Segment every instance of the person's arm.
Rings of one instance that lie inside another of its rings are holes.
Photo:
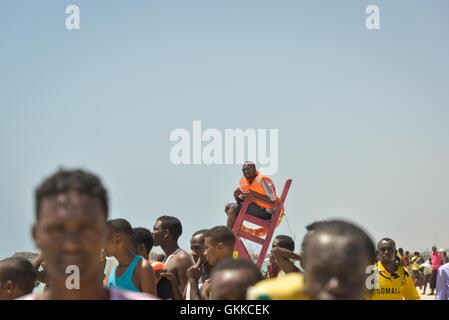
[[[200,300],[201,296],[200,291],[198,285],[199,278],[200,278],[202,274],[201,261],[201,257],[196,263],[187,269],[187,276],[188,282],[190,286],[190,299],[193,300]]]
[[[294,263],[288,259],[287,259],[280,257],[276,259],[276,262],[280,270],[281,270],[285,273],[290,273],[295,272],[299,273],[300,271],[298,267],[294,265]]]
[[[205,300],[209,300],[210,292],[211,279],[207,279],[203,284],[202,288],[201,297],[201,298]]]
[[[156,286],[154,273],[151,265],[146,259],[142,259],[142,263],[139,265],[141,266],[139,274],[139,280],[142,292],[147,293],[152,295],[156,295]]]
[[[160,274],[161,278],[166,278],[170,283],[172,292],[172,296],[173,300],[183,300],[183,299],[178,283],[174,274],[170,272],[164,271]]]
[[[241,192],[240,188],[237,188],[235,189],[233,194],[234,198],[237,202],[238,203],[242,202],[242,198],[241,200],[240,195],[242,194],[242,190]]]
[[[279,268],[285,273],[295,272],[299,272],[299,268],[295,266],[293,262],[289,259],[291,258],[297,260],[299,260],[299,256],[293,252],[292,252],[288,249],[276,247],[278,248],[273,248],[271,252],[273,255]]]
[[[276,200],[272,200],[268,197],[264,195],[258,193],[254,191],[250,190],[249,192],[245,192],[241,195],[243,200],[247,198],[252,199],[260,200],[265,202],[273,204],[276,203]]]
[[[176,270],[177,278],[179,281],[179,292],[183,292],[186,286],[187,282],[187,271],[193,264],[192,260],[191,259],[188,255],[183,253],[182,255],[178,255],[180,256],[174,258],[177,259],[176,264],[177,265]]]
[[[436,285],[436,295],[435,299],[438,300],[448,300],[449,298],[449,280],[446,273],[445,274],[443,268],[440,267],[437,274]]]
[[[298,262],[301,258],[299,255],[285,248],[284,248],[277,247],[272,249],[272,252],[275,252],[276,254],[288,259],[298,260]]]

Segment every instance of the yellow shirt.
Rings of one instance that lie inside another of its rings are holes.
[[[304,290],[303,275],[295,272],[296,273],[289,273],[277,278],[262,280],[252,287],[248,289],[247,299],[250,300],[308,300],[307,296],[304,294]]]
[[[396,273],[390,274],[384,267],[380,261],[375,265],[375,270],[377,273],[377,286],[373,289],[373,293],[370,297],[371,300],[419,300],[420,297],[408,272],[402,265],[398,265]]]

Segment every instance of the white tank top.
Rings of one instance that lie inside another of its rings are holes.
[[[183,249],[179,248],[173,252],[170,256],[166,257],[166,258],[163,262],[165,266],[169,263],[170,259],[179,252],[181,251],[185,251]]]

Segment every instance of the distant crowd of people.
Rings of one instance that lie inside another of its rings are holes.
[[[416,251],[413,255],[397,248],[392,238],[384,238],[375,243],[363,229],[352,223],[340,220],[317,221],[305,227],[307,231],[296,254],[294,240],[288,235],[276,235],[272,241],[267,270],[263,273],[252,260],[235,257],[236,236],[232,229],[244,200],[248,198],[252,201],[248,213],[263,219],[269,219],[277,203],[276,189],[271,179],[260,174],[253,163],[246,162],[243,167],[243,175],[239,187],[234,192],[235,203],[226,205],[227,224],[198,230],[191,235],[190,250],[180,248],[178,241],[183,232],[182,222],[174,216],[162,215],[153,220],[151,229],[144,226],[132,226],[125,218],[109,219],[109,198],[106,188],[95,174],[82,170],[60,170],[44,180],[35,191],[35,222],[32,236],[41,253],[32,261],[20,258],[8,258],[0,261],[0,299],[50,300],[73,299],[149,300],[160,299],[185,300],[306,299],[332,299],[413,300],[420,299],[417,287],[425,293],[428,283],[436,299],[449,300],[449,262],[446,252],[440,252],[434,246],[428,258]],[[155,254],[152,247],[159,247],[164,254]],[[45,285],[41,293],[36,287],[38,283]]]
[[[447,298],[447,292],[445,293],[444,287],[446,283],[444,280],[447,275],[444,265],[449,263],[449,258],[446,251],[443,249],[436,250],[438,249],[433,245],[431,253],[420,254],[422,253],[415,251],[412,256],[408,250],[404,252],[403,248],[398,248],[397,263],[406,268],[411,275],[415,286],[422,289],[422,295],[426,294],[427,285],[430,289],[430,293],[427,295],[435,295],[436,289],[439,293],[436,299],[440,299],[442,293]]]

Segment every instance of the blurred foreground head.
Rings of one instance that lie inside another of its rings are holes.
[[[84,281],[90,281],[97,278],[100,271],[99,259],[106,234],[106,224],[108,213],[108,197],[107,192],[100,179],[95,175],[83,170],[65,170],[61,169],[44,180],[38,187],[35,192],[36,222],[33,228],[33,237],[36,244],[42,251],[42,255],[47,267],[50,282],[64,284],[67,276],[66,271],[67,266],[73,265],[79,267],[81,286]]]
[[[231,259],[227,259],[222,261],[213,269],[211,277],[210,294],[210,300],[245,300],[247,295],[247,289],[263,279],[263,275],[259,269],[252,261],[245,259],[239,259],[235,260]]]
[[[369,236],[359,227],[349,222],[338,220],[332,220],[321,223],[314,228],[314,232],[305,239],[304,244],[304,255],[303,262],[305,291],[311,299],[326,300],[333,300],[348,299],[352,300],[361,299],[365,299],[369,293],[365,283],[369,274],[366,272],[366,268],[375,262],[375,247],[373,242]]]

